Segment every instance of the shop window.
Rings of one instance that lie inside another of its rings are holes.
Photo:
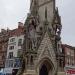
[[[9,49],[10,50],[14,49],[14,46],[10,46]]]
[[[8,58],[11,58],[9,59],[13,58],[13,52],[9,52],[9,54]]]
[[[22,44],[22,39],[19,39],[18,42],[18,46],[21,46]]]
[[[13,60],[9,60],[9,67],[13,67]]]
[[[17,67],[21,67],[21,60],[19,59],[15,59],[14,66],[14,67],[19,68]]]
[[[13,38],[9,40],[11,41],[9,42],[14,42],[15,40],[15,38]]]
[[[20,57],[22,56],[23,52],[20,48],[18,51],[18,52],[17,56]]]
[[[13,60],[6,60],[5,66],[6,68],[13,67]]]

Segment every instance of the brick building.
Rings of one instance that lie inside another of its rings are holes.
[[[65,61],[65,66],[74,66],[75,64],[75,47],[68,45],[64,44],[63,43],[62,48],[64,51],[65,59],[64,63]]]
[[[11,30],[10,31],[9,35],[10,37],[15,36],[23,35],[24,33],[24,27],[23,23],[19,22],[18,23],[18,28]]]
[[[22,49],[24,38],[24,27],[23,23],[19,22],[18,23],[18,28],[11,30],[10,29],[8,43],[7,52],[5,64],[4,72],[5,74],[9,74],[12,75],[13,70],[17,70],[21,67],[21,63],[20,60],[21,60],[20,56],[22,56],[23,49]]]
[[[6,56],[7,51],[7,47],[8,43],[9,34],[8,30],[6,30],[2,29],[0,33],[0,68],[4,68],[5,64],[4,64]]]
[[[64,67],[63,68],[66,74],[75,75],[75,47],[65,44],[62,44],[62,51],[64,52],[63,59],[64,57],[63,65],[64,63]]]

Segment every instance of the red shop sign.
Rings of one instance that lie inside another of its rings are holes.
[[[72,70],[67,70],[67,73],[71,74],[75,74],[75,70],[74,69]]]

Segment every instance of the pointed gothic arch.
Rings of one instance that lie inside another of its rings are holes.
[[[40,70],[39,75],[48,75],[48,71],[46,66],[47,65],[43,64]]]
[[[42,59],[41,59],[38,64],[40,65],[36,65],[39,67],[39,74],[37,75],[52,75],[52,74],[54,70],[54,66],[51,60],[47,57]]]

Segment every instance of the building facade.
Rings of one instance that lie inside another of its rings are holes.
[[[10,31],[9,35],[11,35],[9,37],[7,50],[7,54],[5,64],[4,73],[7,75],[12,75],[12,73],[16,70],[17,71],[21,66],[21,57],[23,53],[23,49],[22,49],[24,38],[24,28],[23,23],[19,22],[18,24],[18,28]]]

